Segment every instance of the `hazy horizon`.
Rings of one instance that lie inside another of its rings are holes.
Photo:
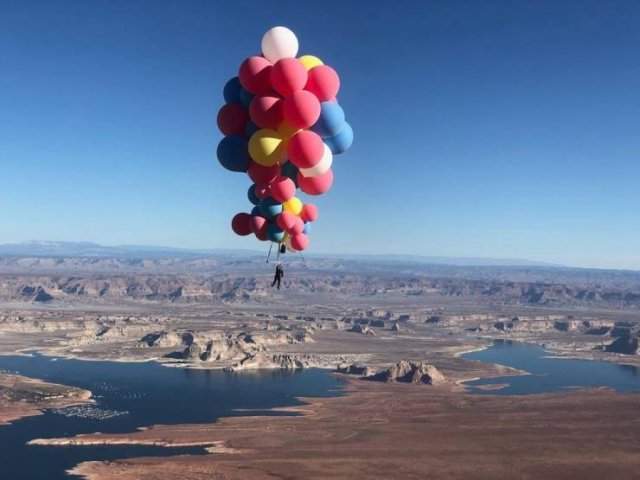
[[[354,253],[319,251],[306,252],[304,256],[346,258],[371,257],[382,258],[386,257],[390,260],[407,259],[421,259],[423,262],[453,266],[498,267],[504,266],[509,267],[541,267],[552,268],[617,270],[621,271],[640,272],[640,269],[634,268],[599,266],[584,266],[535,260],[530,258],[508,257],[480,257],[459,255],[449,256],[430,255],[418,253]],[[192,253],[213,254],[226,251],[256,255],[267,255],[268,249],[260,249],[264,245],[260,244],[253,248],[215,247],[191,247],[151,244],[108,244],[91,241],[82,241],[32,240],[17,242],[0,243],[0,255],[14,255],[18,251],[23,251],[18,247],[53,247],[58,246],[65,252],[77,252],[72,248],[83,246],[88,248],[93,247],[100,249],[121,249],[136,252],[148,250],[163,252],[182,251],[188,254]],[[19,249],[8,250],[13,253],[7,253],[7,247],[15,247]],[[71,253],[72,257],[77,253]]]
[[[538,258],[531,256],[501,256],[454,254],[441,255],[423,252],[377,251],[347,252],[348,251],[312,250],[304,255],[351,256],[361,255],[366,256],[409,256],[438,258],[491,260],[506,261],[521,261],[556,267],[605,269],[640,271],[640,258],[627,264],[626,261],[617,262],[609,257],[601,262],[583,263],[574,263],[563,261],[561,257],[542,257]],[[258,243],[253,245],[245,243],[241,245],[212,245],[192,246],[142,243],[109,243],[92,240],[62,240],[40,239],[24,239],[12,241],[1,241],[0,247],[9,244],[21,244],[54,242],[67,243],[88,243],[110,248],[117,247],[127,247],[171,249],[179,249],[191,251],[237,250],[251,252],[260,252],[266,255],[269,249],[268,244]]]
[[[516,258],[573,266],[640,270],[640,204],[637,117],[640,94],[638,90],[637,47],[640,42],[640,4],[585,2],[409,2],[399,9],[394,3],[326,2],[320,4],[240,0],[229,4],[190,2],[179,8],[172,2],[65,2],[5,5],[0,21],[3,74],[0,145],[3,187],[0,191],[0,244],[36,239],[87,240],[109,245],[154,244],[203,249],[213,248],[268,249],[253,238],[237,238],[228,227],[233,214],[251,209],[245,194],[250,181],[222,169],[214,155],[220,137],[215,121],[224,82],[235,74],[242,59],[258,51],[261,35],[273,25],[286,25],[298,34],[302,53],[316,54],[339,71],[343,82],[339,98],[356,133],[353,148],[334,162],[335,184],[330,194],[313,200],[320,208],[320,220],[313,226],[310,253],[427,255],[443,257]]]

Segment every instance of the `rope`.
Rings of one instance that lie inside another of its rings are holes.
[[[266,261],[267,265],[269,262],[269,261],[273,245],[273,243],[271,243],[270,246],[268,254]]]

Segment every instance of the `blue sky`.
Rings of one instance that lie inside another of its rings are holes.
[[[421,1],[409,2],[171,1],[104,1],[0,2],[0,243],[35,239],[96,241],[105,244],[144,244],[212,248],[219,247],[262,248],[254,239],[234,237],[228,225],[233,213],[249,210],[246,198],[247,178],[222,169],[214,155],[220,137],[215,122],[224,84],[245,57],[258,52],[261,36],[271,25],[286,25],[297,33],[303,53],[316,54],[339,71],[343,84],[339,99],[356,134],[353,148],[334,162],[335,188],[317,200],[321,217],[313,230],[310,249],[315,252],[392,253],[456,256],[516,257],[586,266],[640,268],[640,4],[633,1]]]

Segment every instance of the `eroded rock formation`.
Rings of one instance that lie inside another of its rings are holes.
[[[417,362],[402,360],[391,367],[367,378],[374,381],[391,382],[398,382],[435,385],[444,383],[446,381],[444,376],[435,366],[421,362]]]

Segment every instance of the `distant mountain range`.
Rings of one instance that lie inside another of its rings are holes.
[[[90,242],[33,241],[24,243],[0,244],[0,256],[75,257],[87,257],[152,258],[189,258],[213,256],[252,257],[265,255],[265,251],[253,250],[227,249],[186,249],[171,247],[131,245],[105,246]],[[508,259],[465,257],[449,257],[406,255],[396,255],[310,254],[309,257],[318,258],[338,259],[380,263],[415,263],[437,265],[466,266],[473,266],[484,267],[488,266],[561,267],[558,265],[521,259]]]
[[[370,261],[378,263],[388,262],[391,263],[417,263],[435,265],[444,265],[451,266],[472,267],[476,266],[481,267],[493,266],[504,267],[514,266],[525,267],[563,267],[562,265],[528,260],[524,259],[505,259],[481,257],[448,257],[432,256],[412,255],[390,254],[385,255],[381,254],[375,255],[341,255],[320,255],[326,258],[336,258],[349,260]]]
[[[171,247],[136,245],[105,246],[90,242],[37,241],[9,244],[0,244],[0,255],[7,256],[44,256],[71,257],[99,257],[150,258],[175,257],[182,258],[221,255],[244,256],[262,254],[258,251],[225,249],[208,250],[186,249]]]

